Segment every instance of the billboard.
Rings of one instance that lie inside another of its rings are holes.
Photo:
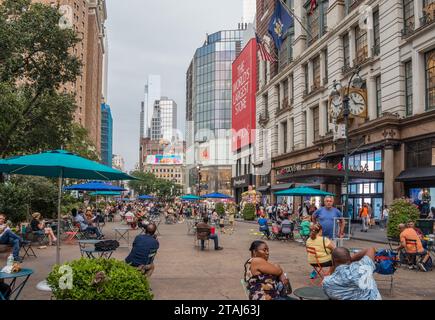
[[[183,159],[182,155],[148,155],[146,159],[146,164],[155,165],[179,165],[183,164]]]
[[[232,68],[232,150],[234,152],[255,141],[255,135],[252,130],[256,129],[256,100],[257,68],[257,44],[255,39],[251,39],[233,63]]]

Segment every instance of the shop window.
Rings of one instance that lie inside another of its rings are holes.
[[[406,165],[408,169],[413,168],[420,168],[429,167],[432,165],[433,151],[433,146],[432,148],[433,143],[431,139],[414,142],[407,144],[406,153]]]

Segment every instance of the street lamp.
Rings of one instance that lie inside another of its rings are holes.
[[[198,182],[197,192],[197,196],[200,196],[201,182],[201,169],[199,165],[195,168],[197,168]]]
[[[364,82],[363,81],[359,74],[360,70],[360,67],[357,67],[354,71],[349,81],[344,94],[342,98],[343,110],[343,115],[345,122],[345,176],[344,180],[345,192],[343,214],[346,213],[348,216],[348,196],[349,192],[348,188],[350,168],[349,167],[349,114],[350,116],[349,101],[350,101],[349,94],[351,86],[357,88],[362,88]],[[336,98],[341,98],[341,93],[343,88],[340,82],[334,80],[333,89],[329,96],[333,99]]]

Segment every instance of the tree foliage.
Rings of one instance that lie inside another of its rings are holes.
[[[65,84],[74,83],[81,70],[81,63],[78,58],[73,55],[73,48],[80,41],[73,29],[60,29],[59,22],[61,16],[57,9],[48,5],[33,3],[29,0],[5,0],[0,5],[0,115],[0,158],[12,154],[34,152],[44,149],[55,149],[63,145],[72,137],[72,127],[73,113],[76,108],[74,96],[66,93]]]
[[[176,184],[172,182],[162,179],[157,178],[154,174],[150,173],[145,173],[141,171],[136,171],[129,173],[140,180],[131,180],[129,183],[129,187],[137,193],[141,195],[154,195],[160,198],[168,199],[177,196],[181,195],[182,190],[182,186]]]
[[[410,221],[416,222],[420,215],[419,210],[412,204],[405,200],[399,199],[394,201],[393,205],[391,205],[389,212],[389,216],[387,229],[387,233],[388,237],[395,238],[399,238],[400,234],[399,227],[398,229],[399,224],[405,224]]]
[[[82,157],[95,161],[99,161],[100,159],[95,146],[89,138],[87,130],[78,124],[74,123],[72,126],[72,135],[66,146],[66,150],[74,153]]]

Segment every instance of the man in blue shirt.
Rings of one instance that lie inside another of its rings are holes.
[[[75,221],[77,223],[80,225],[80,230],[89,234],[95,234],[98,240],[99,239],[103,239],[105,235],[102,235],[97,227],[89,225],[81,213],[77,213],[77,211],[75,208],[72,210],[72,214]]]
[[[374,261],[376,249],[370,248],[351,256],[349,250],[343,247],[335,248],[332,254],[333,266],[331,270],[332,274],[324,278],[322,285],[325,292],[331,299],[342,300],[382,300],[373,276],[374,271],[376,268]]]
[[[152,251],[157,251],[159,248],[159,243],[155,236],[155,233],[157,228],[154,223],[149,223],[146,228],[146,233],[136,236],[135,240],[134,240],[132,249],[130,253],[125,260],[125,262],[135,267],[140,267],[144,269],[146,275],[150,277],[154,269],[154,264],[149,260],[149,256]]]
[[[323,232],[323,236],[327,237],[331,240],[337,238],[333,233],[335,220],[339,219],[338,221],[340,228],[338,236],[340,238],[342,238],[344,234],[344,230],[345,224],[342,214],[337,208],[333,207],[334,202],[334,198],[331,196],[327,196],[324,200],[324,206],[314,212],[313,216],[312,216],[314,224],[319,223],[322,227]]]

